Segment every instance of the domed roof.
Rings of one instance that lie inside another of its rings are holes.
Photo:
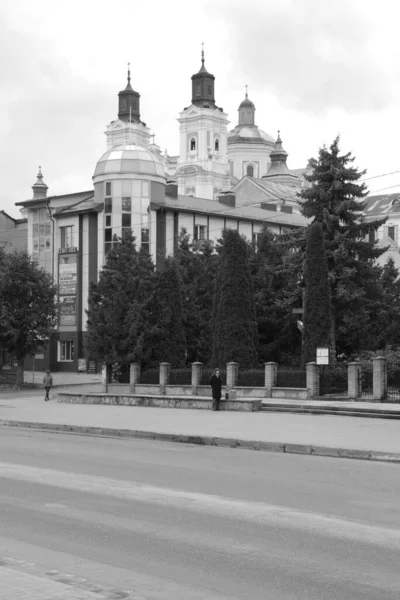
[[[129,173],[159,176],[165,178],[166,176],[163,166],[158,156],[147,149],[133,144],[123,144],[115,146],[102,155],[96,166],[94,177],[109,174]]]
[[[249,108],[256,111],[254,103],[246,96],[247,97],[243,100],[239,106],[239,110],[245,108]]]
[[[250,139],[256,141],[261,141],[270,143],[275,144],[274,138],[256,126],[248,125],[239,125],[232,130],[228,132],[228,143],[231,143],[243,141],[243,143]]]

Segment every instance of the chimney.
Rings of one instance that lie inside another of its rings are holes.
[[[226,192],[221,192],[218,196],[218,202],[230,207],[235,207],[236,203],[236,197],[234,192],[230,191]]]

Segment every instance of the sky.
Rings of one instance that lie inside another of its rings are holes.
[[[179,112],[191,104],[191,75],[201,67],[201,45],[204,41],[207,70],[216,76],[215,89],[216,103],[228,113],[232,129],[237,123],[237,109],[244,96],[244,86],[248,84],[249,98],[256,104],[256,124],[274,137],[280,130],[290,169],[305,167],[310,157],[317,157],[319,149],[340,135],[342,153],[351,152],[359,169],[365,170],[370,193],[389,193],[400,191],[400,47],[398,35],[400,4],[397,0],[246,0],[146,0],[95,0],[2,0],[0,18],[0,177],[0,208],[15,218],[21,217],[15,203],[32,198],[32,188],[40,165],[51,195],[90,190],[96,162],[106,150],[105,126],[118,116],[118,92],[126,86],[127,62],[131,63],[132,86],[141,94],[141,117],[151,129],[157,144],[171,155],[179,153]]]

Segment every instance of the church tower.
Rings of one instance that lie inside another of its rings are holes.
[[[180,151],[176,175],[179,194],[209,199],[215,199],[220,192],[229,189],[230,185],[227,152],[227,127],[229,122],[226,113],[215,104],[215,77],[205,68],[204,50],[202,50],[201,67],[199,71],[192,76],[192,104],[181,112],[178,121],[180,125]]]
[[[131,83],[130,65],[128,62],[128,71],[127,84],[125,89],[119,92],[118,97],[118,118],[110,123],[107,127],[106,135],[107,137],[107,150],[117,145],[129,143],[144,147],[150,146],[150,130],[140,118],[140,94],[132,88]]]

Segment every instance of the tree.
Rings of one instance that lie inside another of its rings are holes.
[[[213,304],[213,351],[212,355],[214,364],[222,365],[232,361],[239,362],[242,369],[257,365],[257,327],[253,288],[248,261],[246,241],[236,231],[228,230],[224,234],[220,265],[216,280]]]
[[[315,221],[308,229],[307,243],[305,255],[304,274],[305,293],[304,300],[303,327],[304,325],[302,356],[303,364],[316,360],[316,347],[321,346],[330,346],[331,312],[330,291],[328,277],[328,271],[322,227],[320,221]]]
[[[0,248],[0,346],[17,359],[16,385],[22,385],[24,373],[24,359],[35,351],[38,345],[43,345],[50,339],[58,320],[58,309],[56,301],[56,288],[53,284],[51,275],[43,269],[25,252],[16,250],[7,254]]]
[[[154,266],[148,253],[143,250],[137,251],[134,238],[130,233],[120,238],[115,238],[113,247],[107,255],[105,264],[100,274],[98,283],[92,283],[90,287],[87,326],[87,336],[86,343],[89,356],[103,361],[108,364],[117,363],[124,366],[132,362],[141,362],[146,354],[146,345],[148,300],[153,291],[155,279]]]
[[[366,184],[359,182],[365,173],[357,170],[353,165],[354,160],[351,153],[340,155],[338,136],[329,148],[320,149],[318,159],[310,159],[309,164],[310,174],[306,176],[312,187],[301,190],[300,210],[304,216],[321,223],[323,232],[327,259],[332,308],[331,315],[331,347],[338,352],[348,356],[362,341],[365,328],[374,316],[376,299],[378,292],[380,271],[376,264],[376,260],[385,250],[367,241],[369,230],[377,230],[386,220],[367,221],[362,217],[365,204],[361,201],[367,195]],[[298,234],[297,244],[301,253],[293,259],[304,259],[306,236],[304,231]]]
[[[162,362],[169,362],[172,367],[184,367],[186,360],[186,346],[182,297],[182,287],[179,269],[177,262],[174,258],[170,257],[165,261],[163,270],[157,274],[156,287],[152,296],[150,312],[151,326],[148,339],[148,345],[150,349],[150,365],[155,366]]]

